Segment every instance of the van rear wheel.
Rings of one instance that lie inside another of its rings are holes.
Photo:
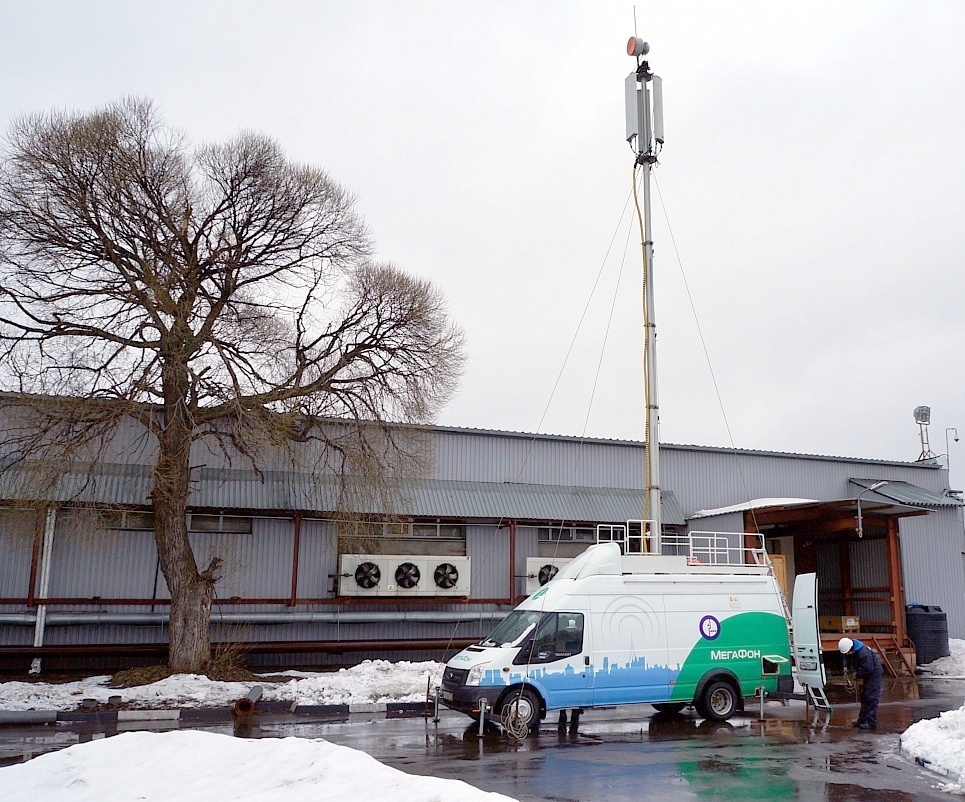
[[[738,696],[732,684],[722,680],[718,680],[708,684],[699,699],[694,702],[700,717],[714,721],[724,721],[728,719],[736,712],[738,705]]]

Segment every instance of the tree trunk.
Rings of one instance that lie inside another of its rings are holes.
[[[168,666],[179,673],[203,673],[209,664],[211,655],[210,644],[209,621],[214,586],[213,582],[207,581],[200,577],[181,587],[176,594],[173,590],[170,611],[169,651]]]
[[[153,505],[155,520],[155,536],[161,568],[171,594],[168,665],[180,673],[203,673],[211,658],[209,620],[217,569],[221,561],[214,559],[203,573],[199,572],[188,537],[186,516],[190,485],[190,455],[194,426],[186,402],[188,374],[185,364],[177,360],[171,360],[162,368],[164,391],[164,419],[158,436],[159,450],[154,475]]]

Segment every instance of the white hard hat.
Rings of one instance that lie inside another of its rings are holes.
[[[844,637],[839,640],[838,644],[838,648],[841,653],[845,654],[849,653],[854,645],[852,639]]]

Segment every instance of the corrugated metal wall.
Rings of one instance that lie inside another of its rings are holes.
[[[839,543],[832,541],[818,541],[816,545],[817,555],[817,574],[819,593],[818,613],[822,616],[832,616],[845,614],[842,596],[842,583],[840,553]]]
[[[192,533],[191,538],[199,567],[202,571],[212,557],[222,558],[221,578],[216,587],[216,594],[222,598],[284,598],[289,596],[291,587],[291,571],[293,563],[293,522],[289,520],[255,518],[251,534],[219,533],[206,534]]]
[[[28,591],[30,571],[35,531],[38,521],[36,514],[28,510],[0,510],[0,597],[25,597]]]
[[[99,516],[86,511],[61,509],[58,513],[54,533],[48,598],[153,598],[155,575],[158,579],[157,598],[168,598],[167,589],[157,567],[157,555],[152,531],[105,530]]]
[[[335,577],[338,571],[337,542],[337,530],[333,523],[310,519],[301,522],[300,549],[298,568],[298,595],[302,598],[327,598],[332,594],[332,590],[337,586]]]
[[[467,526],[466,531],[466,553],[472,560],[472,575],[470,593],[471,598],[507,598],[509,594],[509,527],[505,526],[495,531],[493,526]],[[519,540],[517,533],[517,549]]]
[[[827,501],[855,497],[850,478],[903,480],[941,493],[948,473],[925,465],[783,455],[667,446],[662,448],[662,487],[675,493],[685,514],[736,504],[754,498],[805,498]],[[434,435],[438,446],[432,477],[444,480],[539,483],[593,487],[638,488],[642,485],[642,445],[443,429]],[[79,513],[61,512],[56,528],[50,595],[67,597],[164,598],[167,593],[150,532],[103,531]],[[939,509],[924,517],[903,519],[900,524],[906,600],[939,605],[948,613],[950,635],[965,638],[965,573],[961,509]],[[218,598],[286,598],[290,595],[295,526],[290,518],[256,519],[251,534],[192,535],[202,568],[215,553],[224,560],[223,577],[217,588]],[[509,527],[478,521],[466,526],[466,552],[473,560],[471,598],[505,598],[509,593]],[[308,519],[301,526],[297,593],[300,598],[331,597],[337,569],[337,532],[333,523]],[[453,625],[394,620],[368,624],[336,625],[279,624],[257,627],[252,639],[443,637]],[[0,594],[9,597],[25,596],[36,520],[7,510],[0,514],[0,532],[4,558],[0,562]],[[52,627],[48,643],[121,640],[150,642],[159,638],[164,628],[140,627]],[[521,598],[525,592],[525,560],[540,553],[535,526],[516,527],[515,594]],[[742,531],[742,512],[693,521],[691,529]],[[882,555],[861,554],[860,582],[881,583]],[[825,588],[834,588],[836,555],[819,552],[819,574]],[[22,643],[26,626],[0,631],[1,641]],[[258,498],[280,499],[288,492],[280,477],[278,487],[264,489]],[[475,624],[455,627],[455,632],[485,633],[491,626]],[[252,497],[243,494],[244,481],[237,482],[238,505],[252,505]],[[434,609],[447,609],[442,599]]]
[[[504,435],[469,431],[442,430],[436,435],[435,468],[432,477],[451,480],[507,482],[593,487],[640,488],[643,484],[642,445],[617,442],[585,441],[522,435]]]
[[[859,616],[863,627],[872,628],[874,622],[891,621],[892,613],[889,599],[879,600],[871,597],[881,597],[884,589],[888,588],[889,581],[887,540],[883,539],[866,538],[849,541],[848,545],[854,613]]]
[[[940,606],[947,615],[950,638],[965,638],[965,547],[965,529],[963,529],[960,510],[942,509],[933,511],[929,516],[902,519],[900,532],[905,601],[909,604],[917,603]]]

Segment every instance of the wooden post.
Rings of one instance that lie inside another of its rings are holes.
[[[904,612],[904,604],[903,581],[901,567],[899,531],[897,518],[888,518],[887,523],[887,538],[889,589],[892,612],[893,630],[899,649],[906,644],[907,640]]]

